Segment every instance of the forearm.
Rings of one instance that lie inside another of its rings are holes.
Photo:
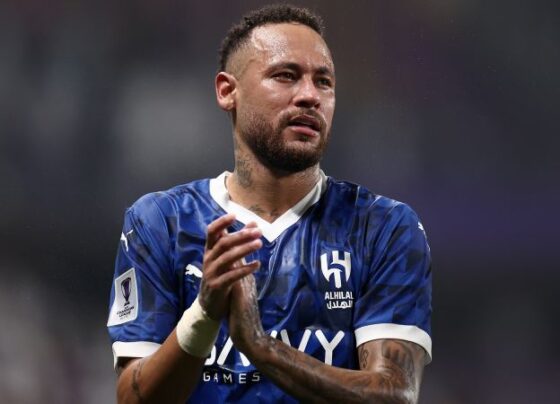
[[[405,377],[394,373],[394,370],[381,365],[368,370],[351,370],[330,366],[271,337],[265,336],[259,339],[259,342],[245,349],[245,353],[256,367],[267,377],[284,390],[298,399],[307,402],[383,403],[402,404],[416,403],[418,395],[419,380],[411,385]]]
[[[135,360],[126,366],[120,375],[117,384],[117,397],[118,403],[181,403],[185,402],[199,382],[201,372],[205,359],[192,356],[182,350],[178,344],[175,329],[155,353],[145,358]]]
[[[258,250],[262,245],[260,238],[262,234],[254,222],[250,222],[240,231],[228,233],[227,228],[235,222],[235,215],[227,214],[213,221],[208,227],[203,263],[202,276],[198,296],[187,310],[183,314],[176,327],[166,340],[154,354],[143,359],[133,359],[120,374],[117,384],[117,397],[119,403],[178,403],[187,401],[199,382],[203,365],[213,346],[220,329],[221,322],[228,310],[230,289],[234,283],[258,269],[260,264],[257,260],[246,264],[242,262],[242,258]]]

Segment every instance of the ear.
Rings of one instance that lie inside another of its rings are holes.
[[[224,72],[219,72],[215,79],[215,88],[218,105],[225,111],[230,112],[235,109],[236,105],[236,96],[237,82],[234,76],[228,73]]]

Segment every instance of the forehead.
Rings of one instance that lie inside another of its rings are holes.
[[[248,43],[248,61],[254,61],[260,64],[271,65],[287,62],[300,64],[312,68],[327,68],[331,71],[334,71],[334,66],[331,54],[323,38],[316,32],[310,28],[304,25],[295,23],[284,23],[280,24],[271,24],[255,28],[250,37]]]

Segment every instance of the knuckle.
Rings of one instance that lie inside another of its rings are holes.
[[[227,237],[222,237],[218,239],[214,245],[213,249],[219,251],[220,251],[224,248],[224,244],[228,243],[227,242]]]
[[[207,282],[206,286],[211,292],[216,290],[219,289],[219,282],[214,279],[212,279]]]
[[[214,261],[214,263],[217,268],[221,268],[224,264],[224,255],[219,255]]]

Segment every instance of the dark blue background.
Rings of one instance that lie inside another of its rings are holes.
[[[560,82],[559,23],[551,2],[465,1],[325,1],[295,1],[316,9],[324,16],[337,70],[337,109],[332,139],[323,167],[328,175],[361,183],[375,191],[407,202],[418,212],[428,233],[434,260],[434,361],[426,370],[421,403],[547,403],[557,397],[560,351],[554,339],[560,333],[557,296],[559,292],[559,126],[557,116]],[[219,43],[226,30],[245,11],[262,3],[257,1],[55,1],[11,0],[0,2],[0,221],[0,314],[3,324],[0,336],[0,402],[93,403],[114,401],[114,378],[109,341],[105,329],[109,289],[124,209],[142,194],[232,169],[231,124],[214,102],[213,80]]]

